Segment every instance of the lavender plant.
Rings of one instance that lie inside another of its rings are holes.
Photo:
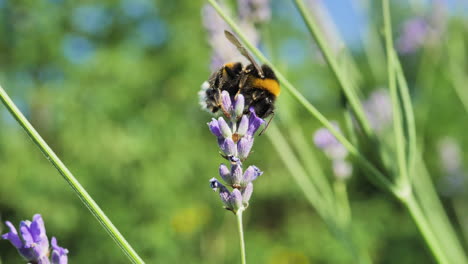
[[[232,211],[237,217],[240,235],[242,263],[246,262],[242,222],[242,212],[247,209],[251,197],[253,192],[253,181],[264,173],[253,164],[243,171],[243,163],[248,157],[251,151],[254,141],[254,135],[260,127],[266,122],[257,116],[253,108],[250,108],[247,114],[244,113],[245,104],[243,95],[241,94],[231,97],[227,91],[221,92],[221,107],[224,118],[213,119],[208,124],[211,133],[216,136],[218,145],[221,151],[221,154],[229,163],[230,168],[224,164],[219,165],[219,174],[227,186],[231,187],[232,191],[215,178],[210,179],[210,185],[213,190],[218,192],[225,209]],[[203,89],[200,93],[204,93]]]
[[[33,216],[32,222],[28,220],[20,222],[19,233],[18,232],[13,224],[9,221],[5,222],[11,232],[2,235],[2,239],[9,240],[12,245],[16,247],[19,253],[28,263],[37,264],[68,264],[68,250],[59,246],[58,246],[56,237],[52,237],[51,242],[52,249],[49,246],[49,241],[46,232],[44,222],[40,213]]]

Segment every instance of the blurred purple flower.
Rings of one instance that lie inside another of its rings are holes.
[[[57,239],[54,237],[52,237],[51,242],[52,247],[51,260],[51,264],[67,264],[68,260],[68,255],[67,257],[68,251],[68,250],[57,245]]]
[[[313,137],[315,145],[323,151],[329,158],[333,160],[338,159],[344,159],[348,154],[347,150],[335,137],[328,129],[324,128],[320,128],[315,132]],[[338,126],[334,121],[333,126],[338,130],[340,130]]]
[[[451,174],[456,174],[462,170],[461,150],[459,146],[454,139],[449,137],[445,137],[438,143],[438,147],[439,157],[441,161],[441,164],[446,173]]]
[[[268,0],[238,0],[238,10],[240,19],[243,20],[248,21],[252,23],[264,23],[268,22],[271,18],[271,14],[270,1]]]
[[[10,232],[2,235],[2,238],[10,241],[17,249],[22,257],[31,262],[39,264],[45,264],[49,263],[48,257],[49,249],[49,242],[47,237],[45,228],[43,220],[41,215],[37,214],[33,216],[33,222],[27,220],[20,222],[20,235],[14,226],[11,222],[7,221],[5,223],[10,228]]]
[[[349,178],[351,176],[352,172],[353,169],[351,164],[345,160],[343,160],[339,159],[341,160],[336,160],[332,162],[332,167],[334,174],[338,179],[345,180]]]
[[[404,23],[401,30],[401,34],[397,41],[397,50],[402,54],[406,54],[415,52],[418,49],[423,45],[428,35],[429,31],[429,25],[426,19],[419,17],[409,19]]]
[[[380,88],[371,93],[368,99],[363,103],[363,107],[367,117],[373,129],[379,132],[391,125],[393,116],[392,115],[392,105],[391,98],[387,90]]]
[[[347,149],[343,146],[329,130],[325,128],[319,128],[314,134],[313,140],[315,145],[325,153],[328,158],[332,161],[332,169],[334,174],[337,179],[342,180],[346,180],[351,176],[352,172],[352,166],[346,159],[348,153]],[[332,122],[333,126],[339,131],[340,130],[338,125],[336,122]]]
[[[462,157],[462,152],[460,147],[454,139],[449,137],[446,137],[439,141],[438,146],[439,157],[441,162],[441,165],[444,171],[445,176],[440,179],[439,186],[441,193],[445,196],[450,197],[464,192],[466,185],[466,176],[463,170]]]

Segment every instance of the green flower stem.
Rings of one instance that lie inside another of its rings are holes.
[[[452,258],[452,263],[468,263],[466,255],[461,245],[456,233],[451,224],[446,214],[443,206],[438,196],[431,178],[422,158],[419,154],[416,158],[417,171],[412,179],[414,186],[414,191],[426,216],[431,218],[431,225],[435,234],[441,242],[442,246],[444,246],[448,256]]]
[[[243,230],[242,217],[242,210],[238,210],[240,211],[237,211],[236,215],[238,226],[239,235],[240,239],[241,259],[241,263],[244,264],[246,264],[246,257],[245,246]]]
[[[393,191],[394,185],[358,151],[330,122],[325,116],[324,116],[311,104],[307,100],[284,76],[275,66],[271,64],[267,58],[250,42],[236,24],[220,7],[215,0],[207,0],[215,9],[218,13],[220,15],[239,37],[249,51],[250,51],[262,61],[267,64],[272,68],[281,84],[286,90],[290,92],[293,97],[301,104],[325,127],[337,138],[349,152],[352,155],[358,159],[356,160],[376,178],[370,178],[373,181],[384,189]]]
[[[0,98],[1,100],[8,110],[22,127],[45,156],[59,172],[78,196],[80,199],[115,242],[126,255],[132,263],[144,263],[143,261],[110,220],[104,213],[97,204],[63,163],[24,116],[7,94],[4,89],[0,85]]]
[[[347,188],[345,180],[337,179],[334,183],[334,189],[336,197],[336,200],[338,204],[339,205],[338,210],[336,213],[340,218],[343,225],[348,226],[350,225],[351,219],[351,209],[349,203],[348,195],[347,192]]]
[[[318,26],[307,11],[307,9],[304,4],[303,0],[294,0],[297,8],[301,14],[306,24],[309,31],[316,41],[319,47],[323,54],[325,59],[329,65],[335,77],[338,81],[344,92],[355,115],[357,120],[364,131],[366,135],[371,136],[373,133],[369,123],[364,113],[362,106],[356,93],[351,83],[353,83],[341,69],[337,60],[335,59],[330,47],[326,42],[326,39],[322,32],[320,31]]]
[[[414,167],[415,157],[415,153],[417,148],[416,137],[416,128],[414,114],[408,86],[402,68],[401,64],[398,59],[396,52],[393,49],[393,55],[396,66],[396,76],[401,97],[403,106],[405,120],[407,129],[408,143],[408,152],[407,157],[408,171],[409,175],[412,175]]]
[[[445,254],[445,252],[440,243],[440,240],[436,236],[431,229],[430,224],[417,201],[412,194],[402,201],[407,207],[413,218],[416,224],[421,232],[429,247],[439,263],[444,264],[449,264],[451,263]]]
[[[281,133],[278,127],[272,122],[269,126],[267,135],[278,154],[296,182],[312,206],[314,206],[320,216],[326,221],[328,220],[331,214],[330,210],[334,204],[330,204],[320,193],[316,185],[309,178],[306,171],[298,159],[283,135]]]
[[[396,69],[396,64],[395,60],[392,35],[391,28],[391,20],[388,0],[383,0],[382,4],[384,23],[384,29],[386,45],[387,59],[387,63],[388,85],[392,99],[393,125],[394,132],[398,166],[399,170],[398,177],[399,184],[404,185],[410,185],[407,163],[407,157],[405,151],[406,142],[403,130],[403,125],[400,100],[398,94],[395,71]]]
[[[290,141],[297,153],[308,174],[310,180],[316,185],[321,197],[323,197],[329,206],[333,206],[335,202],[334,196],[332,190],[328,177],[324,174],[319,162],[317,158],[313,152],[311,147],[308,143],[302,131],[295,122],[292,122],[287,125],[289,128]],[[280,148],[278,153],[282,151]],[[277,139],[270,138],[272,139],[272,141]],[[296,173],[291,171],[291,174]],[[284,138],[280,140],[285,140]]]

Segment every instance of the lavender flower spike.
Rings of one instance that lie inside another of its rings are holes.
[[[10,241],[17,249],[22,257],[26,259],[27,261],[39,264],[46,264],[50,263],[48,259],[49,246],[49,242],[47,237],[45,228],[43,220],[40,214],[35,214],[32,221],[22,221],[20,224],[20,235],[14,226],[10,221],[6,221],[6,225],[10,228],[10,232],[2,235],[2,238]]]
[[[51,242],[52,247],[51,260],[51,264],[67,264],[68,262],[68,258],[67,253],[68,255],[68,250],[57,245],[57,239],[54,237],[52,237]]]

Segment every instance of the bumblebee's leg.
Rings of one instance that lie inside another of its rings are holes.
[[[271,117],[264,128],[262,130],[259,134],[260,137],[266,130],[270,124],[273,119],[273,118],[275,114],[275,113],[273,110],[271,113]]]
[[[239,88],[236,94],[237,97],[237,94],[241,93],[242,90],[246,83],[248,76],[247,74],[242,74],[239,81],[239,86],[238,86]]]

